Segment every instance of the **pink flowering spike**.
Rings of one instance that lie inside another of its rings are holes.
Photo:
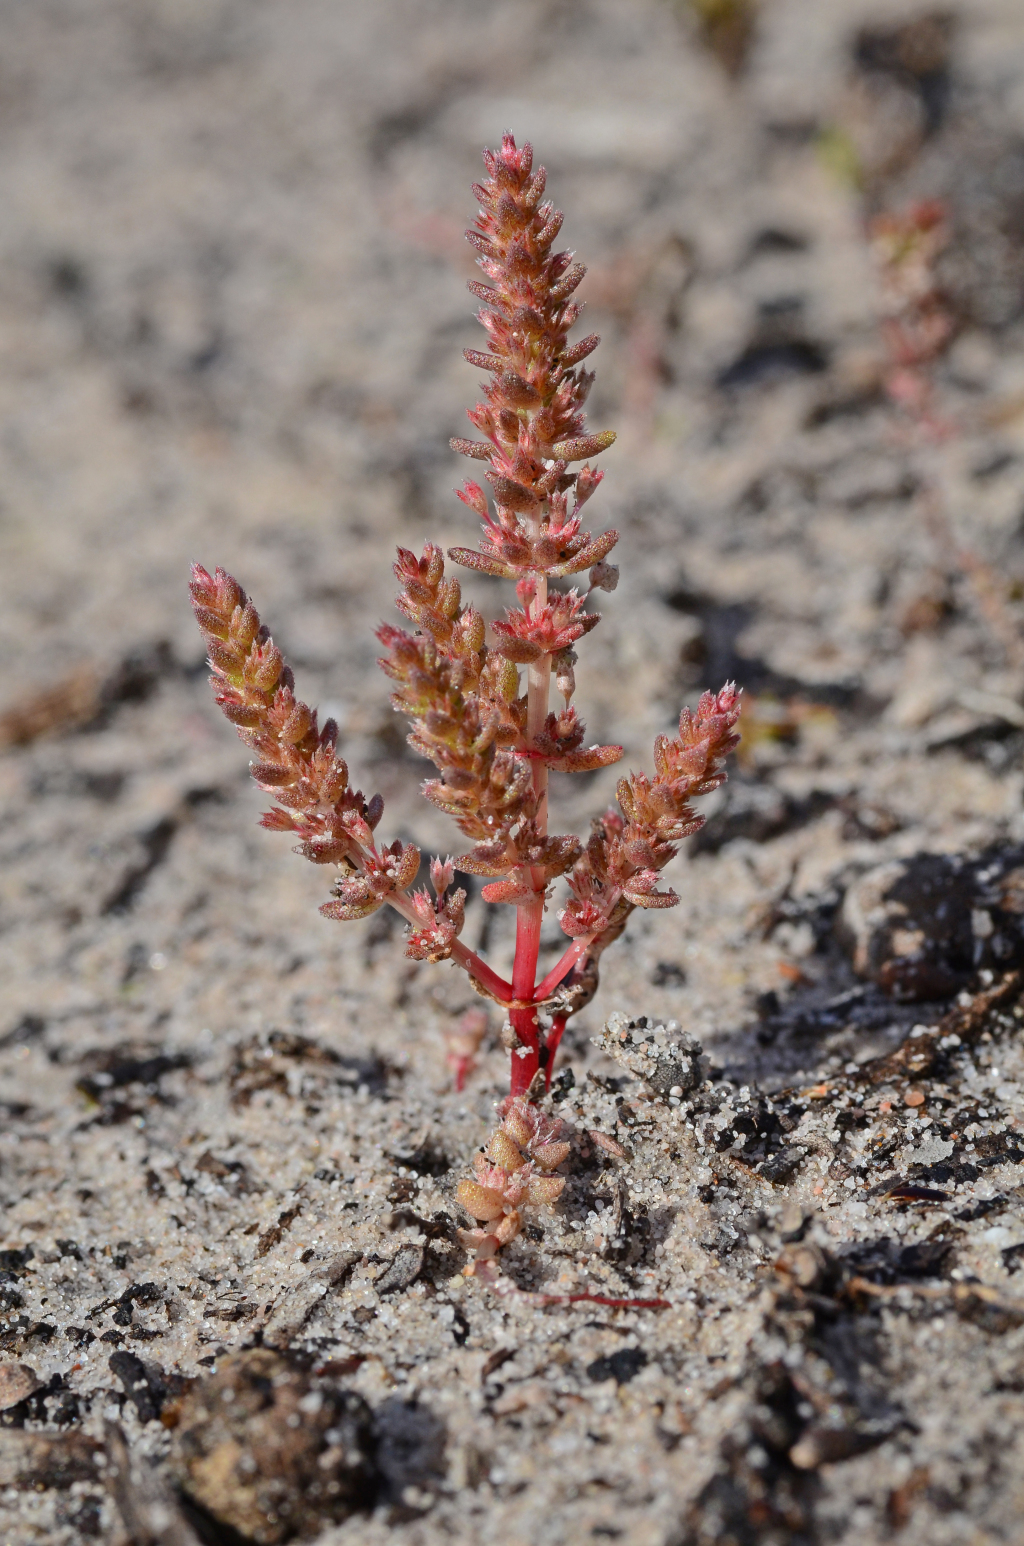
[[[585,266],[552,249],[563,219],[552,206],[538,202],[546,178],[542,168],[527,171],[520,150],[508,136],[499,151],[484,153],[488,179],[474,188],[481,209],[474,227],[467,233],[488,283],[469,285],[484,307],[479,317],[489,335],[487,352],[467,351],[471,364],[488,372],[486,398],[469,415],[485,440],[456,443],[458,451],[490,460],[489,475],[499,509],[511,516],[511,531],[522,532],[523,544],[497,541],[491,557],[537,570],[568,559],[572,551],[547,542],[545,528],[551,527],[549,497],[561,491],[550,480],[551,467],[563,464],[553,477],[559,483],[569,460],[598,455],[615,441],[613,432],[587,435],[583,408],[592,378],[576,367],[598,347],[596,334],[571,345],[567,336],[579,309],[565,303],[584,277]],[[591,473],[584,481],[585,497],[597,483]],[[458,562],[466,562],[466,550],[458,550]]]
[[[336,728],[329,722],[320,730],[315,711],[295,697],[291,673],[239,584],[221,568],[212,575],[198,564],[193,567],[191,590],[194,610],[209,651],[215,700],[254,754],[250,771],[259,787],[273,792],[279,803],[262,817],[261,825],[271,831],[286,831],[300,839],[296,851],[318,864],[346,864],[360,872],[372,859],[372,832],[384,809],[379,794],[365,803],[362,795],[350,789],[346,763],[335,754]],[[410,844],[393,880],[364,885],[362,878],[342,881],[335,900],[320,909],[325,917],[344,920],[360,919],[376,911],[389,891],[412,882],[407,870],[419,854]]]

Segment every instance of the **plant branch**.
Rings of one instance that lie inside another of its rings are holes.
[[[454,940],[451,947],[451,957],[500,1002],[506,1004],[514,998],[513,986],[499,975],[476,954],[459,940]],[[415,929],[421,928],[421,922],[407,896],[397,894],[388,897],[388,904]]]
[[[534,1001],[539,1004],[548,999],[590,949],[598,934],[596,933],[573,941],[556,964],[536,987],[534,991]]]

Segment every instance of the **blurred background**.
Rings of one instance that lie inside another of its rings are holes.
[[[245,583],[297,671],[300,691],[338,718],[356,780],[388,797],[385,829],[446,850],[459,840],[416,794],[425,769],[407,749],[375,662],[374,625],[391,614],[393,545],[472,540],[472,519],[450,492],[466,469],[448,448],[477,389],[461,348],[478,344],[465,240],[481,147],[509,128],[545,162],[567,242],[587,264],[587,327],[602,332],[590,423],[619,431],[593,521],[619,528],[622,581],[581,654],[578,700],[594,739],[623,741],[634,767],[699,690],[735,675],[748,695],[738,773],[696,843],[682,910],[638,919],[604,1008],[644,1001],[731,1033],[763,1002],[823,973],[821,945],[848,877],[895,856],[1019,839],[1024,713],[1024,15],[1015,0],[963,0],[948,6],[832,0],[302,0],[43,0],[5,5],[0,88],[0,568],[3,1025],[13,1046],[53,1023],[146,1036],[315,1014],[336,1027],[339,1001],[405,1004],[410,990],[398,940],[318,920],[324,878],[255,828],[244,753],[213,711],[186,597],[188,562],[225,565]],[[565,820],[581,825],[611,795],[615,773],[558,783]],[[426,969],[421,1002],[461,1007],[451,974]],[[502,588],[471,576],[465,589],[495,616]],[[497,916],[489,943],[507,954],[509,917]]]

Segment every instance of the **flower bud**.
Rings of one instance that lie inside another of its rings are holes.
[[[419,849],[414,844],[410,844],[405,847],[400,856],[395,875],[395,882],[397,890],[404,891],[414,883],[419,869],[421,855]]]
[[[303,740],[313,723],[313,713],[306,704],[299,702],[294,707],[281,731],[281,740],[287,744],[294,745]]]
[[[454,863],[450,857],[444,861],[437,857],[433,857],[430,862],[430,875],[431,883],[437,897],[441,899],[454,880]]]
[[[507,509],[526,513],[534,510],[537,504],[537,497],[530,489],[504,476],[495,474],[491,479],[495,497],[498,504]]]
[[[236,607],[231,620],[230,631],[232,640],[245,650],[249,648],[260,632],[260,619],[253,604],[249,601],[242,607]]]
[[[279,650],[269,642],[249,657],[254,666],[251,676],[252,684],[264,692],[269,692],[276,686],[283,668],[283,661]]]

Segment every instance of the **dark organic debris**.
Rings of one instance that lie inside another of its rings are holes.
[[[930,134],[941,128],[949,98],[951,53],[956,19],[946,11],[925,12],[911,20],[888,26],[865,26],[857,35],[854,52],[857,66],[866,73],[890,77],[919,97],[924,115],[926,132]]]
[[[0,747],[28,745],[43,736],[81,728],[95,721],[100,710],[101,678],[95,667],[83,666],[75,669],[58,682],[10,705],[0,717]]]
[[[296,1535],[311,1535],[372,1502],[377,1487],[372,1416],[362,1397],[337,1387],[331,1380],[311,1375],[277,1352],[264,1348],[233,1354],[219,1361],[217,1373],[198,1383],[182,1401],[172,1447],[172,1469],[186,1496],[211,1518],[263,1546],[274,1546]]]
[[[238,1197],[263,1193],[266,1189],[265,1183],[253,1176],[242,1160],[222,1160],[207,1149],[195,1163],[195,1176],[185,1176],[185,1184],[190,1189],[197,1175],[207,1175],[213,1177],[218,1186]],[[147,1189],[153,1197],[165,1195],[165,1188],[159,1176],[150,1169],[146,1176]]]
[[[267,1038],[254,1038],[239,1045],[228,1078],[234,1105],[248,1105],[255,1093],[268,1090],[284,1095],[294,1094],[297,1086],[301,1095],[311,1094],[327,1079],[351,1090],[365,1085],[373,1094],[381,1094],[387,1087],[387,1069],[380,1059],[373,1056],[357,1058],[343,1056],[298,1033],[273,1030]]]
[[[817,705],[864,715],[877,713],[881,706],[856,680],[803,679],[777,670],[765,659],[748,653],[739,646],[742,636],[759,615],[759,608],[751,601],[726,601],[693,585],[683,573],[659,597],[666,607],[696,621],[700,630],[686,643],[678,667],[678,685],[688,691],[696,687],[708,688],[726,678],[742,682],[749,708],[750,697],[762,697],[783,704]]]
[[[391,1230],[410,1225],[423,1233],[428,1240],[443,1240],[453,1244],[457,1239],[457,1230],[450,1215],[442,1210],[437,1210],[431,1218],[427,1218],[408,1207],[399,1207],[381,1219],[383,1226]]]
[[[399,1164],[417,1176],[439,1177],[448,1173],[452,1167],[452,1162],[448,1154],[437,1144],[428,1140],[418,1144],[414,1149],[408,1152],[394,1152],[391,1157]]]
[[[934,1074],[948,1059],[954,1046],[973,1045],[999,1013],[1015,1004],[1020,997],[1022,981],[1020,972],[1010,972],[994,985],[978,994],[967,1004],[957,1007],[942,1017],[936,1026],[923,1034],[911,1036],[894,1052],[861,1065],[855,1080],[876,1085],[922,1078]],[[958,1037],[958,1043],[950,1043],[951,1037]]]
[[[45,1381],[41,1381],[35,1371],[23,1364],[0,1364],[0,1394],[5,1394],[9,1405],[0,1405],[5,1426],[20,1429],[28,1422],[45,1422],[47,1429],[66,1429],[79,1421],[82,1411],[77,1394],[69,1388],[64,1376],[56,1371]]]
[[[879,1193],[895,1201],[942,1203],[948,1201],[950,1194],[935,1188],[901,1181],[894,1184],[886,1183],[878,1189]]]
[[[117,1326],[130,1326],[132,1322],[133,1308],[136,1303],[150,1303],[159,1301],[162,1297],[160,1286],[153,1282],[131,1283],[115,1298],[106,1300],[95,1306],[89,1312],[89,1319],[94,1319],[107,1310],[113,1309],[112,1319]],[[124,1258],[118,1262],[123,1267],[128,1259]]]
[[[689,0],[684,8],[684,0],[677,0],[677,10],[689,9],[696,21],[702,41],[730,76],[737,77],[742,73],[756,32],[757,0]]]
[[[804,337],[754,340],[726,367],[718,374],[717,385],[723,389],[769,385],[793,375],[822,373],[828,367],[828,354],[820,343]]]
[[[137,840],[141,851],[138,859],[127,866],[122,876],[102,904],[101,910],[104,915],[126,912],[130,910],[152,874],[165,860],[179,826],[178,813],[167,813],[137,834]]]
[[[133,1546],[200,1546],[200,1541],[168,1484],[165,1474],[143,1461],[133,1460],[121,1428],[115,1423],[107,1422],[104,1431],[106,1457],[103,1478],[120,1514],[126,1533]]]
[[[980,1283],[956,1285],[953,1294],[954,1309],[960,1318],[973,1322],[989,1333],[999,1335],[1024,1324],[1024,1301],[1009,1299],[994,1288]]]
[[[143,1360],[128,1350],[119,1349],[110,1355],[108,1363],[111,1371],[120,1382],[127,1397],[135,1407],[140,1422],[145,1423],[159,1418],[166,1403],[179,1400],[194,1382],[181,1375],[165,1372],[159,1364]]]
[[[603,1258],[620,1266],[634,1266],[643,1259],[651,1239],[652,1227],[643,1203],[631,1209],[628,1205],[628,1189],[624,1176],[620,1175],[615,1178],[612,1188],[611,1208],[602,1216],[603,1243],[598,1247]]]
[[[806,1156],[806,1152],[803,1148],[787,1147],[768,1157],[760,1166],[760,1175],[771,1182],[776,1183],[787,1180],[791,1177]]]
[[[445,1432],[444,1427],[429,1408],[417,1402],[391,1398],[382,1403],[374,1414],[378,1442],[376,1459],[385,1498],[399,1511],[393,1518],[413,1517],[430,1507],[442,1479]]]
[[[162,681],[178,669],[167,641],[161,640],[130,652],[105,675],[94,665],[79,666],[51,686],[13,703],[0,716],[0,747],[27,745],[46,735],[96,728],[107,723],[118,708],[125,704],[143,701],[154,693]]]
[[[1010,1199],[1000,1194],[989,1198],[977,1199],[956,1214],[956,1219],[961,1222],[970,1222],[1004,1210],[1010,1206]]]
[[[627,1348],[597,1358],[587,1366],[586,1371],[588,1378],[596,1382],[613,1379],[620,1385],[628,1383],[648,1364],[648,1355],[642,1348]]]
[[[28,1013],[22,1015],[12,1028],[0,1036],[0,1050],[13,1046],[25,1045],[39,1038],[46,1030],[46,1020],[38,1014]]]
[[[147,1101],[156,1100],[166,1104],[169,1099],[160,1089],[160,1082],[167,1073],[190,1066],[191,1060],[186,1053],[169,1053],[141,1043],[123,1043],[111,1048],[101,1048],[86,1052],[79,1061],[80,1073],[75,1087],[95,1105],[89,1119],[105,1126],[119,1124],[144,1113]],[[130,1087],[141,1087],[141,1092]]]
[[[174,807],[134,834],[134,854],[124,866],[120,876],[100,905],[100,915],[121,914],[130,912],[155,871],[167,860],[173,842],[181,827],[189,822],[198,808],[223,797],[223,791],[218,786],[200,785],[186,791]],[[140,964],[130,952],[126,980],[136,973]],[[113,798],[115,793],[95,788],[91,791],[103,798]]]
[[[11,1402],[3,1417],[4,1424],[22,1428],[28,1422],[45,1424],[49,1428],[64,1428],[78,1423],[81,1417],[81,1404],[78,1395],[68,1387],[64,1375],[55,1371],[46,1382],[38,1381],[17,1400]],[[26,1366],[12,1366],[23,1370]]]
[[[721,1091],[706,1088],[692,1097],[692,1108],[697,1116],[698,1137],[708,1152],[728,1155],[733,1164],[742,1171],[755,1172],[774,1183],[788,1179],[807,1155],[803,1145],[789,1143],[789,1136],[798,1126],[805,1107],[791,1101],[784,1092],[770,1097],[755,1090],[731,1092],[726,1103]],[[723,1111],[727,1118],[723,1125],[721,1118]]]
[[[1022,973],[1011,970],[993,984],[943,1015],[935,1026],[913,1032],[893,1052],[866,1061],[853,1072],[830,1075],[815,1093],[816,1098],[832,1100],[845,1092],[891,1084],[898,1088],[928,1079],[944,1070],[959,1050],[975,1045],[987,1031],[1016,1024],[1007,1014],[1019,1001],[1022,990]],[[1002,1133],[979,1136],[971,1159],[976,1167],[1024,1158],[1013,1135]],[[781,1091],[775,1101],[796,1095],[796,1091]],[[888,1183],[885,1189],[902,1185],[902,1181]],[[933,1175],[915,1178],[925,1180],[939,1178]]]
[[[70,1488],[75,1482],[96,1480],[99,1474],[96,1458],[102,1454],[102,1444],[78,1431],[59,1435],[3,1428],[0,1432],[0,1487]]]
[[[280,1242],[284,1234],[300,1214],[302,1205],[298,1203],[280,1213],[276,1222],[265,1231],[259,1235],[256,1248],[256,1256],[261,1257],[265,1255]]]
[[[941,1230],[925,1241],[904,1245],[888,1237],[855,1243],[839,1250],[839,1262],[843,1270],[872,1283],[886,1284],[945,1276],[955,1248],[957,1232],[948,1227]]]
[[[992,850],[973,860],[958,855],[924,854],[882,865],[861,877],[846,893],[839,921],[839,934],[851,951],[854,969],[898,1000],[940,1000],[973,984],[980,970],[1006,970],[1024,959],[1024,851],[1017,849]]]
[[[792,1370],[780,1361],[755,1367],[745,1381],[750,1401],[740,1423],[721,1444],[722,1464],[688,1509],[679,1539],[682,1546],[757,1546],[764,1540],[800,1546],[819,1539],[813,1514],[817,1491],[812,1475],[819,1466],[849,1459],[884,1442],[898,1425],[899,1416],[865,1386],[858,1367],[867,1352],[846,1325],[822,1344],[806,1348],[802,1363]]]
[[[360,1257],[358,1250],[339,1253],[325,1262],[317,1264],[311,1262],[304,1277],[271,1305],[266,1307],[263,1334],[264,1344],[286,1352],[303,1333],[308,1323],[329,1293],[343,1282]]]
[[[424,1266],[424,1246],[410,1243],[400,1247],[374,1281],[374,1285],[378,1293],[385,1294],[396,1292],[407,1288],[416,1280]]]
[[[673,989],[684,987],[687,980],[685,968],[679,963],[675,961],[658,961],[649,979],[652,986]]]
[[[767,255],[799,253],[807,250],[810,244],[807,235],[780,227],[764,227],[756,233],[750,243],[747,255],[749,259]]]
[[[19,1275],[24,1273],[28,1263],[34,1259],[35,1253],[31,1244],[23,1247],[0,1249],[0,1273]]]

